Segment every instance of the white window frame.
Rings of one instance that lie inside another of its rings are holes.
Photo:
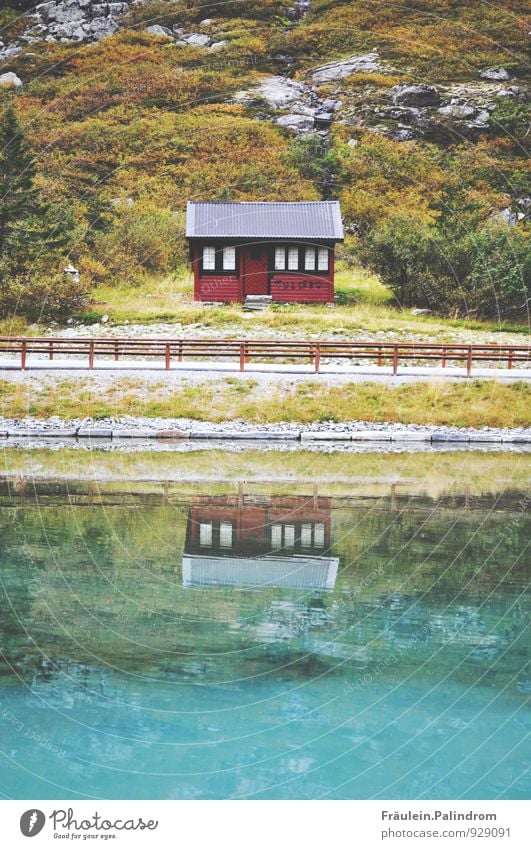
[[[213,529],[212,522],[203,522],[199,524],[199,543],[200,547],[212,547],[212,541]]]
[[[273,550],[282,548],[282,534],[283,530],[281,524],[275,524],[271,526],[271,546]]]
[[[204,245],[202,249],[202,267],[203,271],[216,271],[216,251],[215,246],[211,245]]]
[[[325,523],[315,523],[314,528],[314,546],[318,548],[324,548],[325,544]]]
[[[284,547],[288,549],[295,547],[295,525],[284,525]]]
[[[223,256],[222,260],[223,264],[223,271],[236,271],[236,248],[233,246],[224,246],[223,249]]]
[[[318,260],[317,267],[318,271],[329,271],[329,248],[318,248]]]
[[[300,532],[301,548],[312,548],[312,523],[302,523]]]
[[[305,249],[304,267],[306,271],[316,271],[316,256],[314,247],[310,247]]]
[[[233,526],[231,522],[221,521],[220,523],[219,530],[220,548],[224,548],[231,549],[233,542]]]
[[[288,247],[288,262],[287,266],[290,271],[299,271],[299,251],[298,247]]]
[[[274,267],[275,271],[282,271],[286,270],[286,252],[284,247],[276,247],[274,255]]]

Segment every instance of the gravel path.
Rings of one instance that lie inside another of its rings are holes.
[[[110,360],[96,362],[95,370],[89,370],[85,359],[55,359],[52,364],[47,358],[29,357],[25,373],[19,370],[18,359],[5,357],[0,359],[0,379],[23,382],[29,379],[36,381],[58,376],[62,379],[91,380],[105,388],[120,376],[138,378],[177,387],[184,384],[193,385],[219,380],[220,376],[251,377],[261,385],[266,386],[280,385],[288,380],[292,383],[311,380],[329,385],[370,382],[388,383],[394,386],[421,381],[435,382],[467,380],[466,368],[458,366],[437,367],[400,365],[398,374],[394,377],[390,366],[377,366],[372,363],[347,365],[342,361],[323,364],[317,376],[311,365],[285,364],[247,363],[244,374],[240,372],[237,363],[227,362],[216,364],[209,362],[193,362],[173,363],[170,371],[165,370],[162,362],[129,360],[117,363]],[[510,370],[503,368],[473,368],[472,377],[476,379],[494,379],[504,383],[518,380],[531,380],[531,370],[516,366]]]

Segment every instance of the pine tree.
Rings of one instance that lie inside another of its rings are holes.
[[[64,318],[85,305],[86,294],[76,282],[66,280],[62,271],[67,255],[66,246],[72,232],[73,216],[68,205],[53,205],[46,202],[39,191],[36,167],[12,104],[7,107],[0,121],[0,319],[10,315],[22,315],[33,322],[52,318]]]
[[[11,103],[4,112],[0,128],[0,265],[5,273],[22,274],[37,262],[41,265],[51,264],[54,258],[65,245],[72,225],[71,217],[62,210],[54,210],[42,200],[35,185],[36,170],[34,160],[28,149],[23,132]]]
[[[22,221],[38,211],[37,197],[34,187],[35,168],[32,158],[27,149],[13,106],[10,104],[5,111],[0,129],[0,259],[10,250],[16,233]]]

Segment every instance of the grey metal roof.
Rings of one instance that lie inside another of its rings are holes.
[[[186,237],[191,238],[220,238],[317,239],[338,241],[344,238],[339,201],[320,201],[318,202],[188,202],[186,220]]]

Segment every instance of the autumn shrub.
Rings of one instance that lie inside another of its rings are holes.
[[[4,42],[8,42],[12,40],[22,33],[28,22],[21,16],[20,12],[30,8],[30,4],[24,4],[24,8],[17,8],[17,3],[12,0],[9,5],[0,9],[0,37]]]
[[[183,233],[183,217],[167,209],[161,209],[154,204],[145,202],[131,205],[123,204],[117,207],[115,220],[113,228],[95,239],[96,250],[101,262],[115,278],[124,280],[141,278],[145,273],[164,273],[174,270],[179,265],[184,264],[186,257],[186,248]]]
[[[174,25],[190,22],[196,18],[199,12],[200,3],[186,0],[148,0],[148,2],[133,4],[123,21],[129,26],[144,27],[158,25],[170,28]]]
[[[80,311],[88,302],[89,295],[86,288],[80,283],[73,282],[68,275],[59,272],[51,273],[45,268],[34,267],[30,273],[15,275],[11,272],[5,273],[0,266],[0,320],[10,316],[21,317],[34,322],[49,320],[65,320],[74,312]]]

